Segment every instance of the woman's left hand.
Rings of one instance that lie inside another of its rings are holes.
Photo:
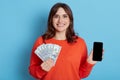
[[[90,53],[90,54],[87,59],[87,62],[91,64],[96,64],[97,62],[98,61],[94,61],[93,58],[93,49]]]
[[[87,59],[87,62],[91,64],[95,64],[99,61],[94,61],[93,58],[93,49],[90,53],[90,54]],[[103,59],[103,54],[104,50],[102,52],[102,57]]]

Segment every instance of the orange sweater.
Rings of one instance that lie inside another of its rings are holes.
[[[52,67],[52,69],[48,72],[44,71],[40,66],[40,65],[42,62],[42,61],[34,52],[37,47],[43,43],[42,41],[42,37],[39,37],[36,41],[33,47],[31,57],[29,69],[30,74],[34,77],[41,80],[81,80],[83,78],[87,77],[90,73],[92,69],[93,65],[88,63],[86,60],[87,58],[87,50],[85,42],[82,38],[79,37],[77,40],[77,42],[73,44],[68,44],[66,40],[56,40],[52,38],[53,39],[46,40],[46,43],[51,43],[60,45],[62,48],[58,58],[54,67]]]

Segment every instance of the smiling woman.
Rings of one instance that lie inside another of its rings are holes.
[[[83,39],[75,34],[73,26],[73,17],[72,12],[70,8],[67,4],[63,3],[56,3],[51,9],[48,20],[48,28],[45,34],[38,38],[35,43],[32,50],[31,59],[29,69],[30,74],[36,78],[42,80],[80,80],[83,78],[87,77],[90,73],[92,69],[92,67],[98,62],[92,60],[93,52],[92,50],[91,53],[89,57],[88,58],[87,51],[87,47],[85,42],[84,39]],[[57,51],[60,50],[59,52]],[[58,46],[55,46],[56,45]],[[44,55],[45,54],[47,55]]]
[[[59,8],[56,14],[54,15],[53,20],[53,25],[57,32],[63,33],[65,36],[65,33],[68,27],[69,27],[70,21],[69,17],[66,12],[65,12],[63,8]]]
[[[61,35],[64,35],[64,39],[65,39],[66,36],[67,41],[70,42],[74,42],[75,40],[75,38],[77,38],[77,36],[75,36],[75,33],[73,27],[73,16],[72,12],[70,8],[67,4],[58,3],[52,7],[49,15],[48,22],[48,28],[47,32],[43,35],[43,39],[47,39],[55,37],[58,37],[56,36],[55,36],[58,31],[54,28],[57,28],[57,26],[61,28],[61,29],[65,29],[63,30],[64,32],[61,31],[62,34]],[[64,25],[63,27],[61,26]],[[60,36],[62,37],[63,37],[63,36]],[[74,38],[73,37],[74,35]]]

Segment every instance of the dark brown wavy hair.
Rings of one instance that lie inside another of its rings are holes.
[[[51,9],[49,14],[47,26],[48,26],[48,28],[45,34],[43,35],[42,35],[44,43],[45,41],[46,40],[52,38],[55,36],[56,31],[53,25],[53,17],[56,13],[57,11],[60,7],[63,8],[68,15],[70,19],[70,23],[69,26],[66,31],[66,35],[67,41],[68,43],[72,43],[76,42],[77,37],[78,38],[75,33],[73,27],[73,16],[72,12],[70,8],[67,4],[63,3],[56,3]]]

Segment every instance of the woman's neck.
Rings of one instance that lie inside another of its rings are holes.
[[[59,33],[57,32],[54,37],[54,39],[59,40],[66,40],[66,36],[65,33]]]

